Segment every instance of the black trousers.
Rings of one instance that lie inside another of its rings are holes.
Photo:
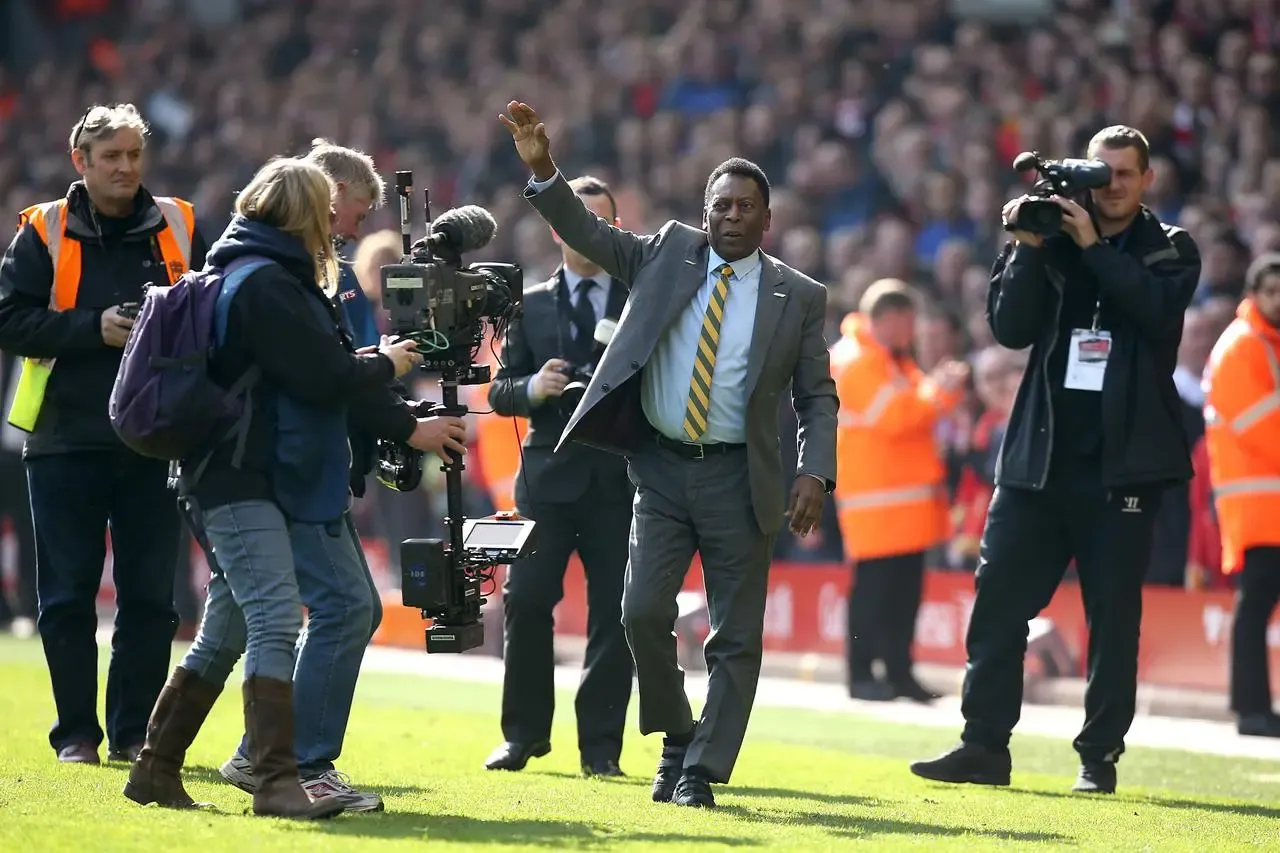
[[[1280,599],[1280,546],[1268,546],[1246,549],[1236,600],[1233,625],[1231,665],[1231,709],[1238,715],[1268,714],[1272,712],[1272,704],[1267,643],[1267,632],[1270,619]]]
[[[0,626],[20,617],[34,619],[37,614],[36,571],[36,557],[26,471],[19,452],[0,451],[0,516],[7,516],[13,527],[17,547],[15,587],[12,600],[0,589]]]
[[[968,664],[962,691],[963,741],[995,748],[1006,747],[1020,715],[1028,623],[1049,603],[1070,561],[1074,558],[1089,631],[1084,726],[1072,744],[1084,761],[1115,761],[1124,752],[1124,740],[1135,713],[1142,584],[1151,552],[1153,527],[1163,490],[1147,486],[1111,491],[1103,488],[1097,463],[1066,466],[1052,473],[1043,492],[997,487],[989,510],[976,575],[976,594],[967,635]]]
[[[924,551],[859,561],[854,567],[853,585],[847,606],[848,626],[847,645],[849,681],[868,681],[873,679],[872,665],[875,660],[882,661],[887,681],[892,684],[906,684],[912,680],[911,646],[922,595],[925,560]]]
[[[532,503],[518,508],[521,514],[536,521],[537,552],[509,567],[504,586],[504,677],[501,724],[505,741],[528,744],[550,738],[555,702],[554,671],[554,609],[563,597],[565,572],[570,555],[577,550],[585,571],[588,610],[587,643],[582,677],[575,701],[580,754],[585,763],[619,758],[631,690],[634,665],[621,622],[621,605],[627,564],[631,511],[629,494],[605,494],[594,486],[573,503]]]
[[[168,463],[125,452],[103,451],[44,456],[27,460],[36,545],[39,606],[38,625],[50,674],[57,717],[48,740],[56,751],[76,741],[99,745],[104,737],[97,718],[96,598],[104,568],[107,529],[110,524],[117,608],[106,692],[106,734],[110,748],[124,748],[144,742],[149,715],[168,675],[171,647],[177,625],[173,602],[175,563],[180,523],[174,492],[167,488]]]

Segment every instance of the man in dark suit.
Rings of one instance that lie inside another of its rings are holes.
[[[538,552],[512,565],[504,585],[504,682],[501,724],[505,741],[488,757],[486,768],[521,771],[530,759],[548,754],[554,707],[553,610],[563,596],[563,579],[570,554],[578,551],[587,579],[588,627],[583,674],[576,700],[580,760],[585,775],[620,776],[619,758],[634,669],[620,620],[633,492],[623,459],[596,449],[577,445],[553,452],[572,410],[561,397],[573,371],[596,363],[605,342],[596,341],[598,323],[602,332],[623,313],[627,287],[555,237],[562,247],[563,263],[550,280],[525,290],[523,316],[509,326],[501,366],[489,388],[488,399],[495,415],[530,419],[514,493],[517,511],[538,523]],[[615,201],[607,186],[597,178],[579,177],[569,184],[588,209],[607,221],[618,222]]]
[[[638,675],[641,733],[664,732],[664,746],[653,786],[653,799],[689,806],[714,806],[710,784],[728,782],[740,750],[758,685],[769,565],[774,543],[789,514],[792,533],[805,534],[817,523],[836,476],[835,444],[837,401],[823,330],[826,288],[759,251],[770,220],[768,180],[758,166],[735,157],[713,170],[704,192],[704,231],[670,220],[656,235],[640,236],[622,230],[589,211],[556,170],[545,129],[530,106],[512,101],[501,120],[512,134],[517,152],[534,175],[524,195],[564,242],[631,288],[614,336],[562,436],[559,448],[576,442],[624,455],[636,489],[622,617]],[[712,629],[705,648],[710,684],[701,719],[695,725],[677,659],[674,633],[678,595],[695,552],[700,553]],[[777,428],[781,392],[789,385],[798,420],[799,457],[788,510]]]

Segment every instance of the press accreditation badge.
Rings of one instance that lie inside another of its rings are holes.
[[[1067,389],[1098,392],[1102,390],[1104,377],[1112,346],[1112,341],[1110,331],[1076,329],[1072,331],[1064,384]]]

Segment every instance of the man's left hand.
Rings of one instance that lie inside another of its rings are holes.
[[[1099,237],[1089,214],[1083,207],[1073,200],[1059,196],[1054,196],[1053,200],[1063,209],[1063,230],[1067,232],[1080,248],[1087,248],[1099,242]]]
[[[823,483],[813,476],[802,474],[796,478],[790,497],[790,506],[787,513],[790,518],[790,532],[796,536],[806,536],[815,529],[821,518],[825,495]]]
[[[418,419],[416,428],[407,442],[413,448],[438,455],[442,460],[451,461],[450,451],[460,456],[466,454],[467,431],[465,422],[459,418],[449,417],[429,417]]]

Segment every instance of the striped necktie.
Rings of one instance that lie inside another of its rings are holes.
[[[733,269],[726,263],[720,270],[720,277],[711,295],[705,315],[694,361],[690,389],[682,431],[690,441],[697,441],[707,431],[712,382],[726,298]]]

